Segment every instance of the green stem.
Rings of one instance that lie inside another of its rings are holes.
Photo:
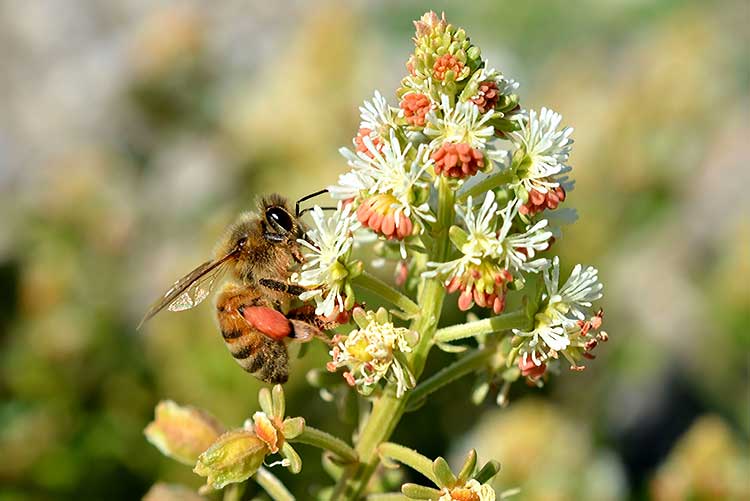
[[[452,364],[442,369],[421,383],[413,390],[408,395],[409,403],[407,411],[413,409],[429,395],[437,390],[470,373],[484,366],[491,357],[496,352],[496,347],[493,345],[482,349],[476,350],[452,363]]]
[[[410,315],[417,315],[420,311],[419,306],[407,296],[392,287],[375,276],[365,271],[353,279],[353,283],[374,293],[394,305],[398,307],[404,312]]]
[[[344,462],[349,463],[354,463],[358,461],[358,455],[356,451],[342,440],[331,435],[321,430],[306,425],[304,429],[303,433],[294,438],[289,440],[289,442],[307,444],[332,452]]]
[[[480,194],[485,193],[503,184],[509,183],[512,179],[512,174],[509,169],[508,169],[492,174],[472,186],[458,195],[458,202],[463,202],[470,196],[474,197]]]
[[[261,486],[270,497],[275,501],[295,501],[295,497],[288,491],[281,481],[266,469],[262,467],[260,467],[254,478],[257,484]]]
[[[419,453],[415,450],[390,442],[386,442],[380,445],[378,449],[381,457],[397,461],[410,467],[437,484],[438,481],[433,472],[433,462],[428,458]]]
[[[374,404],[370,415],[361,432],[356,448],[361,462],[347,469],[337,485],[332,498],[355,500],[360,498],[367,483],[379,463],[377,448],[380,444],[388,440],[406,409],[407,398],[397,399],[393,385],[387,387],[382,395]],[[420,334],[420,339],[410,355],[409,360],[412,372],[417,380],[422,373],[428,353],[433,344],[433,337],[440,319],[445,291],[440,279],[436,278],[422,278],[418,295],[418,315],[411,321],[410,328]],[[449,245],[448,230],[455,217],[453,186],[442,176],[439,181],[437,222],[432,227],[434,245],[429,259],[438,262],[444,262],[448,255]]]
[[[496,316],[464,324],[460,324],[440,329],[436,333],[434,338],[436,342],[448,342],[484,334],[488,334],[505,330],[514,329],[527,329],[532,327],[531,321],[528,317],[526,312],[522,310],[518,310],[510,313],[506,313]]]

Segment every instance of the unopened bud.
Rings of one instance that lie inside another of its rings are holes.
[[[220,489],[231,483],[243,482],[256,473],[269,451],[268,446],[251,431],[240,429],[227,432],[220,436],[208,450],[201,454],[193,471],[198,475],[207,477],[207,484],[216,489]]]
[[[147,440],[155,446],[165,455],[185,464],[193,465],[201,453],[210,447],[224,430],[218,421],[207,413],[191,406],[180,406],[172,401],[162,401],[157,406],[155,412],[155,419],[144,430]]]

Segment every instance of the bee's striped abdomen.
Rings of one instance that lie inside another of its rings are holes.
[[[244,307],[261,305],[262,301],[256,292],[248,288],[243,288],[229,284],[219,295],[217,301],[217,314],[223,339],[232,356],[241,367],[248,372],[252,373],[262,380],[271,383],[285,383],[288,378],[288,354],[284,342],[271,339],[258,330],[243,317],[241,312]]]

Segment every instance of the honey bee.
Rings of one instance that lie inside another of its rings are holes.
[[[294,215],[290,211],[284,198],[275,193],[260,200],[258,213],[243,213],[227,229],[215,248],[214,258],[201,264],[179,280],[158,300],[147,311],[138,328],[162,310],[181,311],[195,307],[204,300],[226,272],[230,277],[217,294],[215,305],[219,327],[225,343],[232,356],[244,370],[269,383],[285,383],[289,374],[289,358],[286,343],[289,339],[304,342],[314,338],[329,339],[321,332],[335,327],[336,323],[315,315],[313,306],[305,304],[290,310],[298,296],[307,289],[289,282],[293,269],[304,261],[298,239],[305,238],[306,229],[300,220],[300,202],[327,192],[323,190],[302,198],[296,203]]]

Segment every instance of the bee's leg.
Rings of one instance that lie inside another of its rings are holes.
[[[292,333],[289,337],[299,342],[304,343],[308,342],[315,338],[320,339],[330,345],[330,339],[320,330],[312,324],[302,320],[290,319],[292,326]]]
[[[331,319],[315,313],[315,306],[311,304],[306,304],[290,311],[287,315],[288,318],[301,320],[311,324],[318,328],[320,330],[326,331],[331,330],[342,324],[336,319]]]
[[[264,287],[275,291],[284,293],[293,296],[298,296],[308,290],[304,287],[275,280],[271,279],[263,278],[259,280],[259,284]]]
[[[319,315],[315,314],[315,307],[312,305],[304,305],[288,312],[287,316],[293,324],[294,332],[290,337],[303,342],[310,341],[313,337],[319,339],[330,345],[332,340],[322,331],[331,330],[341,324],[334,320],[329,320]]]

